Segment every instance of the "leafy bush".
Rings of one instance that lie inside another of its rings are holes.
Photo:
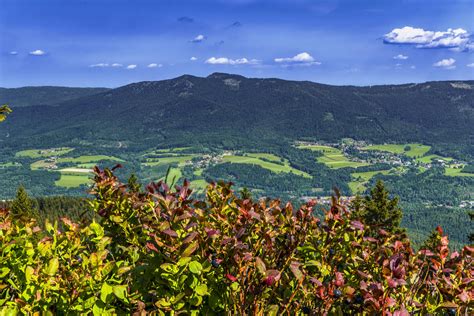
[[[6,209],[0,213],[0,313],[72,313],[101,315],[109,313],[142,314],[152,312],[162,315],[175,313],[212,315],[225,314],[239,315],[348,314],[368,314],[405,315],[409,313],[470,314],[473,309],[473,274],[472,257],[474,248],[467,246],[459,253],[449,253],[448,239],[441,231],[432,239],[430,248],[415,253],[405,237],[361,222],[339,203],[337,194],[323,221],[313,215],[316,204],[311,202],[295,210],[291,204],[282,205],[278,200],[259,200],[241,199],[233,193],[230,184],[213,184],[209,186],[205,201],[192,200],[188,181],[171,191],[164,182],[152,183],[143,191],[120,182],[111,170],[96,170],[91,206],[101,218],[100,223],[94,222],[80,226],[63,217],[61,231],[56,224],[47,223],[44,232],[35,223],[13,218]]]

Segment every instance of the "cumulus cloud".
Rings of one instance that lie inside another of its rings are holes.
[[[292,57],[278,58],[273,59],[276,63],[289,64],[310,65],[319,65],[322,63],[315,60],[310,54],[306,52],[302,52]]]
[[[452,58],[448,58],[450,59],[443,59],[433,64],[434,67],[438,67],[446,69],[453,69],[456,67],[455,64],[456,60]]]
[[[18,52],[16,51],[12,51],[8,53],[11,55],[18,55]]]
[[[204,35],[200,34],[198,35],[192,40],[190,41],[194,43],[199,43],[204,41],[207,38]]]
[[[117,63],[113,63],[112,65],[111,63],[111,67],[115,67],[116,68],[124,66],[122,65],[124,64]]]
[[[30,55],[39,56],[45,55],[46,53],[42,50],[39,49],[29,52]]]
[[[194,19],[190,17],[186,16],[181,16],[183,17],[179,17],[178,20],[177,18],[178,22],[187,23],[193,23],[194,21]]]
[[[465,65],[468,67],[474,68],[474,63],[470,63],[470,64]]]
[[[420,28],[415,28],[410,26],[406,26],[402,28],[396,28],[384,35],[383,39],[385,44],[407,44],[414,45],[418,48],[450,48],[458,51],[469,50],[473,48],[473,44],[470,39],[470,34],[465,30],[461,28],[454,29],[449,28],[445,31],[431,31]]]
[[[259,62],[258,60],[254,59],[241,58],[239,59],[232,59],[225,57],[221,57],[215,58],[217,57],[211,57],[204,62],[208,64],[219,65],[232,65],[253,64],[258,64]]]
[[[408,59],[408,56],[401,54],[394,56],[393,59],[398,60],[404,60]]]
[[[191,61],[195,61],[199,59],[198,58],[194,56],[193,55],[190,59]]]
[[[160,68],[164,65],[155,63],[151,63],[146,66],[149,68]]]
[[[135,64],[131,64],[127,66],[126,69],[130,69],[129,70],[137,68],[137,65]]]

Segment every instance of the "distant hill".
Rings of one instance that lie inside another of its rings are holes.
[[[42,105],[54,105],[69,100],[100,93],[109,90],[106,88],[75,88],[65,87],[43,86],[33,87],[9,88],[0,88],[0,104],[7,104],[13,107],[18,107]]]
[[[63,102],[57,106],[25,107],[16,109],[5,124],[0,125],[0,140],[36,144],[40,142],[50,142],[56,144],[70,144],[75,141],[124,141],[134,145],[153,144],[157,145],[195,143],[219,144],[220,146],[259,145],[298,139],[338,140],[344,137],[349,137],[377,142],[394,141],[418,141],[428,143],[459,143],[465,146],[472,146],[474,138],[474,81],[451,81],[365,87],[325,85],[306,81],[301,82],[276,79],[256,79],[221,73],[215,73],[205,78],[186,75],[171,80],[140,82],[105,91],[57,88],[57,92],[38,100],[37,104],[56,104],[60,97],[72,97],[72,93],[85,94],[100,93],[81,97]],[[27,100],[31,104],[36,97],[34,88],[25,88],[23,100]]]

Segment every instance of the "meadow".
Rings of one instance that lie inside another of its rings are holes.
[[[314,151],[320,152],[324,155],[317,158],[317,162],[323,163],[327,166],[334,169],[346,168],[347,167],[356,168],[369,165],[368,163],[362,162],[351,161],[344,155],[340,149],[328,146],[320,145],[301,145],[297,147],[303,149],[308,149]]]
[[[416,158],[423,157],[431,148],[431,146],[425,145],[418,143],[410,143],[406,144],[390,144],[370,145],[362,149],[365,150],[372,150],[389,152],[395,154],[403,154],[411,158]]]

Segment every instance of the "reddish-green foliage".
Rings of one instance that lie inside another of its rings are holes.
[[[237,315],[352,314],[375,314],[396,315],[439,313],[470,314],[473,310],[473,248],[467,246],[459,253],[449,253],[448,238],[440,232],[431,250],[413,251],[407,238],[373,227],[368,227],[350,215],[349,211],[339,204],[337,195],[322,222],[314,214],[314,203],[309,203],[296,210],[289,204],[283,205],[278,201],[239,199],[228,184],[209,185],[206,201],[192,200],[188,182],[172,191],[162,182],[149,184],[144,192],[129,188],[114,176],[113,171],[96,169],[93,208],[102,219],[83,228],[63,218],[63,232],[48,223],[45,233],[31,223],[24,223],[11,218],[5,210],[0,217],[0,238],[2,246],[0,261],[0,311],[76,313],[157,313],[162,315],[174,313],[214,315],[221,314]]]

